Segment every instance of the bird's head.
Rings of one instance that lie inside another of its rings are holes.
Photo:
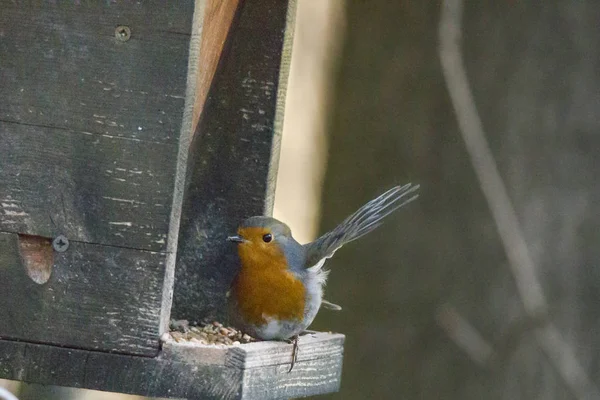
[[[290,228],[285,224],[273,218],[264,216],[255,216],[244,220],[237,230],[237,235],[229,236],[227,240],[238,244],[238,250],[242,263],[246,266],[252,265],[255,267],[264,268],[278,264],[286,265],[289,257],[287,249],[292,245],[297,243],[292,237]]]

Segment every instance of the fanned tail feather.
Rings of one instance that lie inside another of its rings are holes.
[[[333,230],[314,241],[305,245],[307,252],[307,266],[311,267],[332,256],[335,251],[345,244],[357,239],[370,232],[382,224],[382,220],[391,213],[409,203],[417,198],[419,186],[409,183],[402,186],[397,186],[389,190],[378,197],[368,202],[347,218]]]

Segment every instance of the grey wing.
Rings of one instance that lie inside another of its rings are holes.
[[[335,251],[345,244],[357,239],[373,230],[382,224],[382,220],[387,216],[396,210],[414,200],[418,197],[417,191],[420,186],[409,183],[402,186],[397,186],[389,190],[378,197],[368,202],[351,215],[333,230],[314,241],[305,245],[306,255],[306,266],[311,267],[319,265],[318,269],[322,266],[325,260],[333,255]]]

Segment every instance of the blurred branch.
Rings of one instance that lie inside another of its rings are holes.
[[[487,201],[508,259],[522,301],[527,314],[532,315],[546,314],[547,303],[540,283],[535,274],[535,266],[524,238],[514,209],[485,136],[481,120],[477,111],[470,88],[463,63],[461,47],[462,0],[444,0],[442,4],[439,32],[441,65],[462,136],[484,195]],[[564,340],[554,324],[550,323],[536,330],[537,341],[577,399],[592,398],[600,398],[600,393],[576,358],[574,352]]]
[[[494,367],[507,358],[517,349],[522,338],[531,332],[535,332],[548,324],[547,314],[530,314],[509,323],[508,329],[492,342],[487,341],[467,319],[451,304],[445,303],[438,308],[435,315],[436,322],[461,349],[476,363],[482,367]]]
[[[458,124],[483,192],[487,200],[514,274],[517,286],[527,312],[535,312],[546,309],[546,301],[541,287],[535,275],[533,262],[522,234],[516,214],[484,134],[482,123],[473,100],[463,64],[460,46],[461,28],[462,0],[445,0],[441,18],[440,33],[440,54],[442,67],[451,100],[457,116]]]
[[[436,321],[440,326],[469,357],[476,363],[483,367],[489,366],[492,360],[496,358],[496,354],[493,348],[469,322],[450,304],[443,304],[437,311],[435,317]]]

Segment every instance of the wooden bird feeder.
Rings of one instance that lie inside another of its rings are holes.
[[[279,342],[262,342],[226,347],[179,343],[165,337],[171,318],[195,321],[224,317],[225,293],[235,271],[235,250],[223,240],[244,216],[270,212],[293,31],[294,1],[272,0],[90,1],[86,0],[29,2],[0,0],[0,297],[0,378],[160,397],[248,399],[288,398],[337,391],[340,380],[344,336],[322,333],[301,337],[297,366],[288,374],[292,345]]]

